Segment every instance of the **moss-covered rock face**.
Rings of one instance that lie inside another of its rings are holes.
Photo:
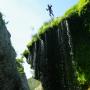
[[[80,1],[77,5],[75,14],[73,14],[73,15],[69,17],[69,14],[68,16],[69,24],[72,36],[73,41],[74,55],[74,60],[76,61],[77,65],[77,78],[80,84],[89,83],[90,83],[89,80],[90,82],[90,71],[89,73],[90,69],[90,59],[89,61],[90,57],[90,46],[89,48],[90,43],[89,38],[90,40],[90,1],[88,0],[80,0]]]
[[[37,61],[40,60],[41,60],[38,56],[40,56],[41,55],[43,54],[37,54],[39,55],[36,57],[38,57],[39,58],[35,58],[36,53],[35,53],[37,49],[36,47],[40,48],[41,46],[41,40],[43,40],[45,45],[46,45],[47,50],[46,48],[45,51],[48,57],[48,66],[52,61],[56,60],[55,61],[57,62],[53,62],[58,65],[58,59],[57,59],[58,57],[56,53],[52,54],[52,56],[49,56],[53,51],[58,52],[57,47],[57,40],[58,38],[56,37],[56,33],[59,27],[59,30],[62,30],[62,26],[59,26],[66,20],[67,20],[69,25],[69,27],[71,34],[73,47],[74,59],[75,64],[74,67],[77,81],[76,79],[76,81],[79,85],[83,84],[87,85],[90,84],[90,39],[89,41],[90,37],[90,0],[80,0],[77,4],[67,11],[63,17],[54,19],[53,21],[46,23],[42,26],[37,34],[33,37],[32,41],[28,44],[28,48],[30,52],[30,55],[29,54],[27,55],[32,57],[29,59],[32,60],[32,65],[36,65],[39,66],[39,64],[42,64]],[[57,69],[53,68],[54,71],[58,72],[61,69],[59,68]],[[35,68],[36,72],[39,72],[40,66],[39,69]],[[38,77],[38,78],[40,77],[40,73]],[[49,77],[49,75],[46,76]],[[39,48],[38,51],[40,50]],[[44,65],[43,63],[43,65],[42,68]],[[50,82],[49,84],[51,85]],[[64,36],[63,38],[65,38]],[[47,45],[45,44],[49,44]],[[55,56],[56,54],[56,58]],[[34,63],[33,61],[34,59]],[[45,67],[44,69],[46,69]],[[44,77],[43,79],[45,79]],[[46,90],[48,90],[47,88]],[[57,35],[58,37],[58,34]],[[56,47],[53,47],[54,46]],[[54,60],[53,59],[54,57]]]

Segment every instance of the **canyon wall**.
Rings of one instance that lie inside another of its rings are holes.
[[[16,59],[16,53],[13,47],[12,46],[12,45],[10,40],[11,36],[6,27],[5,22],[2,18],[2,14],[0,12],[0,90],[28,90],[30,89],[26,89],[25,86],[22,85],[25,85],[25,82],[21,82],[24,80],[21,80],[21,78],[17,70]],[[22,78],[26,78],[24,75]]]
[[[90,46],[89,48],[90,42],[90,1],[88,0],[80,0],[78,4],[77,4],[67,11],[63,17],[61,18],[57,17],[57,18],[49,22],[44,24],[36,35],[34,35],[31,41],[27,46],[28,50],[27,52],[24,52],[24,55],[27,59],[27,61],[35,71],[35,78],[41,81],[43,86],[44,90],[67,90],[85,90],[90,84],[90,59]]]

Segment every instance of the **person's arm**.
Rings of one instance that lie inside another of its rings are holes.
[[[52,7],[52,5],[49,6]]]
[[[46,8],[47,12],[49,9]]]

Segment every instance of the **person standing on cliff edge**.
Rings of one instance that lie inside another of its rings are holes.
[[[49,5],[48,3],[48,8],[45,10],[49,11],[49,15],[51,18],[54,17],[53,10],[52,9],[52,5]]]

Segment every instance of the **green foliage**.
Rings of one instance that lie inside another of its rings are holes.
[[[49,32],[51,27],[52,28],[54,29],[54,26],[59,27],[60,27],[59,25],[64,19],[68,19],[69,17],[70,22],[72,25],[70,27],[72,36],[74,47],[74,59],[77,64],[76,67],[76,71],[77,79],[80,84],[83,84],[87,82],[90,82],[90,59],[89,61],[90,57],[90,39],[89,41],[90,37],[90,0],[80,0],[78,4],[75,5],[67,11],[63,17],[57,17],[57,18],[53,20],[48,22],[49,23],[44,23],[44,24],[39,30],[37,35],[36,33],[35,37],[34,35],[31,41],[27,46],[29,49],[29,51],[31,47],[32,49],[33,43],[34,43],[42,37],[39,37],[45,33],[45,32]]]
[[[90,5],[90,1],[88,0],[80,0],[78,4],[75,5],[66,12],[64,17],[69,17],[70,19],[71,16],[78,15],[79,16],[86,13],[86,12],[90,10],[87,10],[87,6]]]
[[[54,26],[58,26],[58,25],[62,18],[58,17],[56,19],[52,19],[54,20],[47,22],[49,23],[44,23],[42,27],[39,29],[38,34],[39,35],[43,34],[47,31],[49,31],[49,28],[53,28]]]
[[[90,43],[89,38],[90,40],[90,1],[88,0],[80,0],[80,1],[77,6],[78,16],[79,19],[76,21],[78,24],[77,26],[73,25],[72,26],[72,30],[75,31],[71,33],[73,33],[74,49],[74,54],[75,52],[74,58],[77,63],[77,70],[78,74],[77,75],[77,80],[81,83],[79,84],[90,83],[90,59],[89,61],[90,57],[90,46],[89,48]],[[75,17],[74,17],[75,15],[73,15],[74,19],[75,19]],[[77,19],[77,16],[76,18]],[[78,36],[75,36],[76,35]]]
[[[29,50],[24,50],[23,55],[27,60],[29,54],[30,54]]]
[[[85,84],[86,80],[87,82],[85,75],[85,73],[77,71],[76,70],[77,79],[80,85],[81,84]]]
[[[88,10],[88,7],[90,7],[90,1],[88,0],[81,0],[79,4],[78,5],[78,12],[80,16],[83,15],[85,16],[85,14],[88,14],[87,11],[90,12],[89,10],[90,8]]]
[[[73,31],[72,30],[73,35],[72,33],[74,44],[74,50],[75,52],[74,59],[77,63],[77,67],[76,72],[78,82],[79,80],[79,84],[81,84],[90,83],[90,59],[89,61],[90,57],[90,46],[89,48],[90,43],[89,38],[90,40],[90,0],[80,0],[79,3],[74,6],[65,13],[65,17],[71,18],[71,20],[73,19],[72,18],[76,19],[77,25],[78,26],[72,25],[72,27],[70,27]],[[70,21],[72,22],[74,21],[72,21]]]
[[[71,16],[78,15],[77,4],[75,5],[71,8],[65,13],[64,17],[69,17],[70,19]]]
[[[24,67],[22,65],[23,61],[22,57],[21,59],[16,59],[16,61],[17,69],[21,76],[22,75],[24,74]]]
[[[40,39],[38,38],[40,38],[38,34],[34,34],[36,35],[33,35],[32,40],[27,44],[28,50],[33,44],[34,43],[38,40]]]
[[[89,38],[86,36],[86,37],[83,36],[83,38],[82,39],[77,40],[78,42],[76,43],[77,44],[75,48],[75,60],[77,62],[77,70],[79,75],[78,76],[79,79],[78,80],[80,80],[80,82],[82,82],[84,84],[86,80],[86,82],[89,82],[90,81],[90,60],[89,59],[90,59],[90,48],[89,45],[90,45],[90,41],[89,41]],[[82,79],[82,76],[84,76],[84,83]],[[87,37],[87,38],[86,37]],[[86,38],[86,39],[85,38]],[[81,77],[80,76],[81,76]]]
[[[38,33],[33,36],[31,41],[27,44],[28,49],[32,47],[33,43],[34,43],[39,40],[40,40],[41,36],[42,35],[47,31],[48,32],[51,30],[48,28],[52,28],[56,26],[58,27],[58,24],[61,23],[59,22],[63,20],[63,16],[61,19],[61,17],[57,17],[57,18],[51,21],[44,23],[42,27],[39,29]]]
[[[18,59],[20,58],[16,59],[16,62],[19,63],[23,63],[23,58]]]
[[[90,3],[90,0],[80,0],[78,4],[78,9],[81,10],[79,9],[83,10],[80,8],[84,8],[82,7],[86,6],[86,4]]]

